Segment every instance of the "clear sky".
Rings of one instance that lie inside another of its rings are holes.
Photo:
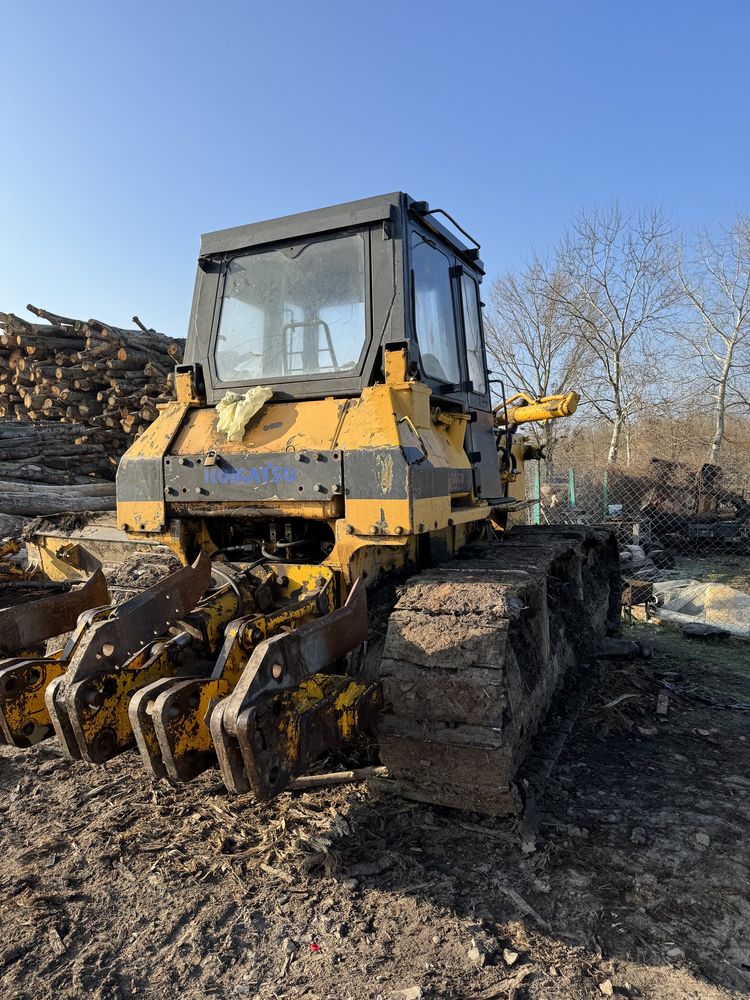
[[[619,200],[626,205],[661,204],[684,226],[729,221],[738,210],[750,211],[750,3],[745,0],[525,0],[465,3],[440,0],[235,0],[231,3],[84,0],[0,0],[0,310],[22,311],[28,301],[60,312],[127,325],[133,313],[169,334],[185,336],[200,233],[398,189],[446,208],[480,239],[489,276],[521,263],[532,248],[553,244],[579,206]]]

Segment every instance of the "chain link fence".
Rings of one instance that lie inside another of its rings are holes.
[[[623,599],[626,615],[680,625],[688,632],[709,637],[725,633],[750,639],[750,471],[729,471],[717,465],[695,466],[654,458],[640,467],[564,465],[558,462],[553,471],[541,463],[529,463],[526,468],[527,523],[548,524],[605,524],[617,533],[625,588]]]

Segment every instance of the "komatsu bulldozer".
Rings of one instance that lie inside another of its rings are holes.
[[[525,421],[568,417],[577,407],[576,393],[536,400],[521,395],[493,406],[482,320],[480,246],[445,212],[397,193],[204,235],[202,240],[184,361],[174,372],[175,395],[122,458],[117,473],[117,516],[63,517],[36,524],[28,545],[41,578],[72,581],[68,591],[0,611],[0,723],[3,741],[21,749],[55,736],[70,757],[100,764],[135,746],[151,776],[184,782],[217,765],[228,790],[268,800],[328,752],[369,734],[405,796],[493,815],[519,810],[517,771],[562,679],[573,664],[586,659],[619,616],[619,568],[615,541],[603,528],[507,526],[508,514],[524,506],[518,491],[525,459],[537,453],[515,433]],[[111,604],[106,583],[118,565],[168,551],[181,567],[119,605]]]

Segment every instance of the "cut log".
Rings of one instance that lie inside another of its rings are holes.
[[[31,517],[71,512],[98,511],[115,510],[115,497],[59,497],[39,494],[27,497],[15,495],[0,495],[0,513],[20,516]]]

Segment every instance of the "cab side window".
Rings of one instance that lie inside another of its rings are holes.
[[[414,288],[416,333],[425,374],[440,381],[451,384],[459,384],[461,380],[452,289],[451,263],[448,257],[415,231],[412,242],[412,261]]]
[[[473,384],[473,391],[482,395],[486,390],[486,378],[485,363],[482,344],[478,289],[476,282],[468,275],[464,273],[461,277],[462,308],[467,349],[468,372],[469,378]]]

